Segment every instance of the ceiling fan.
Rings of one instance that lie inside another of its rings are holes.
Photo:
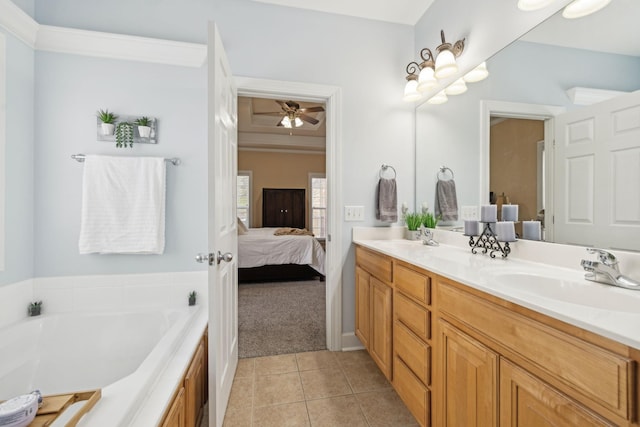
[[[291,100],[287,101],[273,100],[280,105],[282,111],[276,112],[253,113],[257,115],[271,115],[283,117],[277,123],[277,127],[294,128],[302,126],[304,121],[313,125],[319,124],[318,120],[306,114],[309,113],[323,112],[325,111],[323,107],[319,106],[304,108],[300,107],[299,103]]]

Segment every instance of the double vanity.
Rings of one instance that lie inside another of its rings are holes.
[[[356,334],[421,426],[637,426],[640,404],[637,366],[640,361],[640,293],[585,280],[579,259],[575,259],[577,269],[528,261],[522,258],[494,259],[482,254],[474,255],[459,237],[454,245],[426,246],[421,243],[354,231],[356,258]]]

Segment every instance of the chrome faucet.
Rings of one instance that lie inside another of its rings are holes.
[[[619,263],[615,255],[605,250],[592,248],[587,248],[587,253],[597,254],[599,261],[595,261],[583,259],[580,264],[586,272],[585,279],[628,289],[640,290],[640,282],[634,280],[621,274],[619,268]]]
[[[419,229],[419,236],[422,241],[424,245],[433,246],[439,246],[439,244],[434,238],[432,229],[428,228],[427,228],[423,225],[421,225]]]

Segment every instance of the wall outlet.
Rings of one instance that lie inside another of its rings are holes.
[[[364,219],[364,206],[345,206],[345,221],[363,221]]]
[[[479,220],[479,211],[477,206],[462,206],[461,209],[461,220]]]

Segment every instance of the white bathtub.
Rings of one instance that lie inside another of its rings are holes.
[[[80,425],[95,427],[110,426],[157,425],[170,398],[206,326],[206,307],[198,305],[193,307],[149,310],[43,315],[0,329],[0,399],[7,399],[39,388],[43,395],[102,388],[102,399],[82,420]]]

